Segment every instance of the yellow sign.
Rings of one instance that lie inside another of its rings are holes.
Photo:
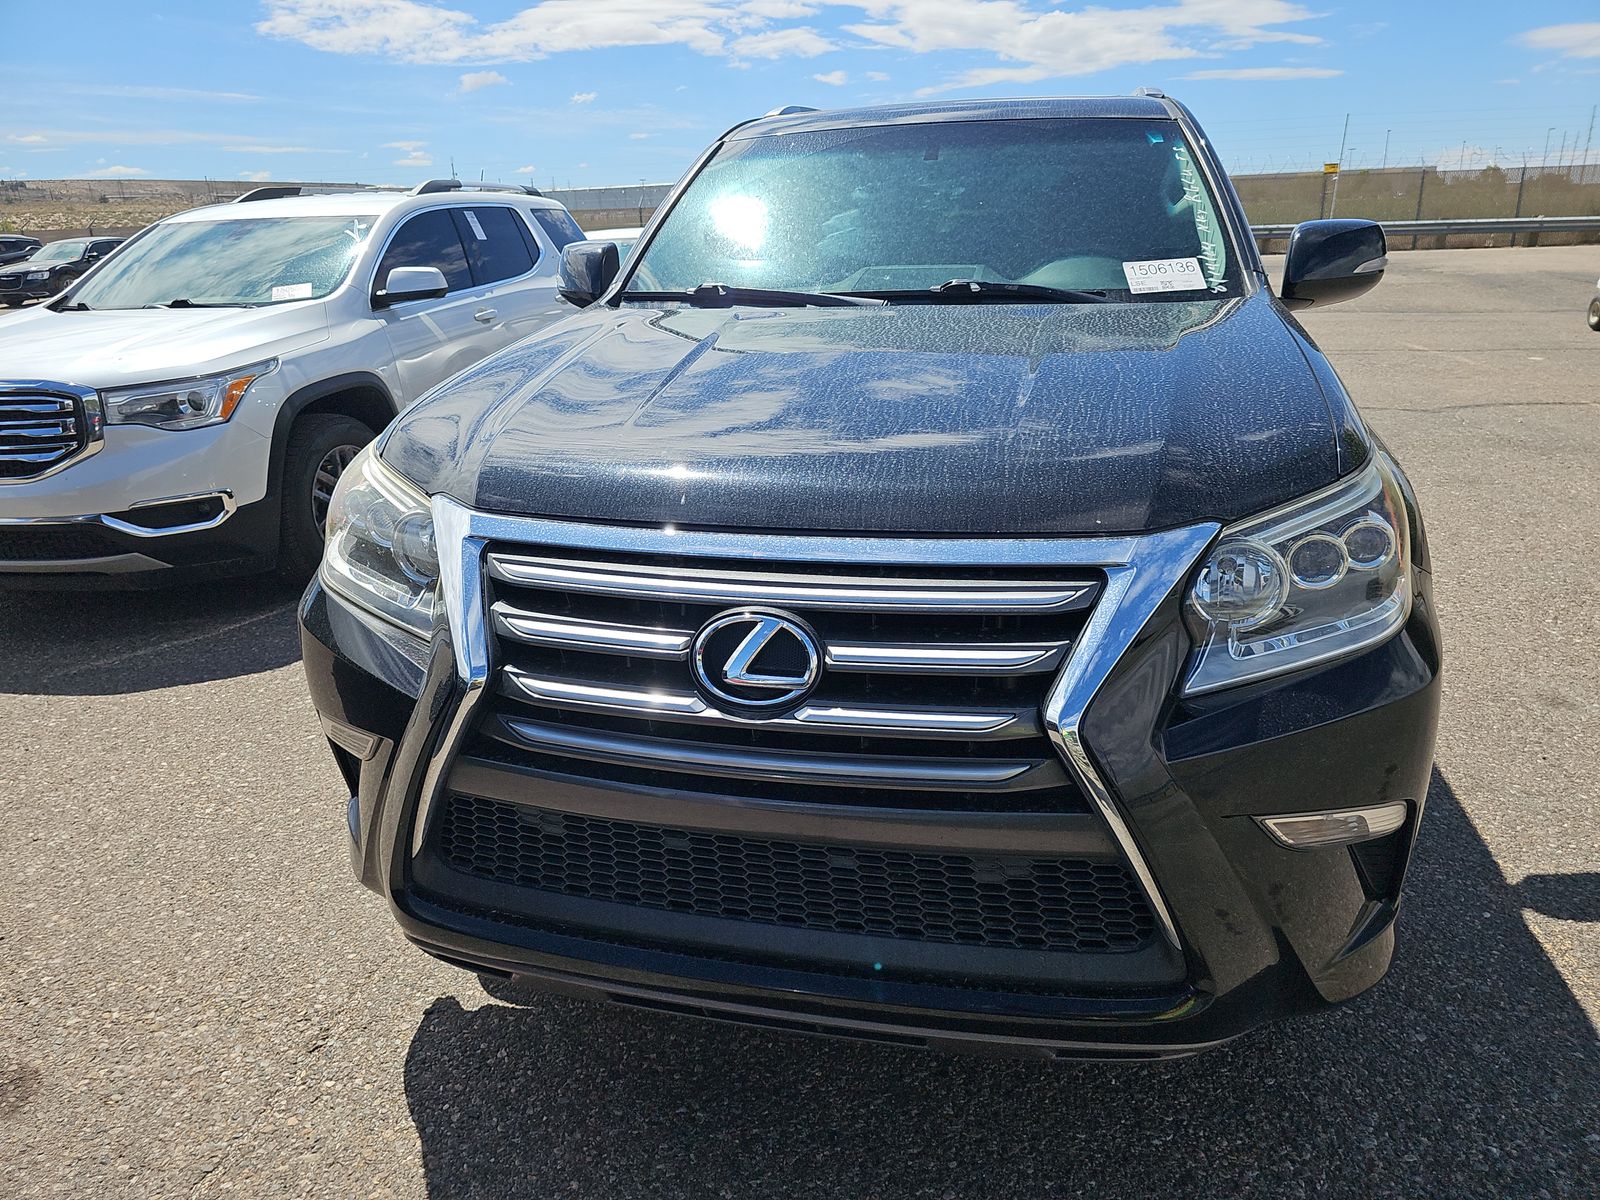
[[[1340,164],[1336,162],[1329,162],[1323,164],[1323,174],[1337,174],[1340,168]]]

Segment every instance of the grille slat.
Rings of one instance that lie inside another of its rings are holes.
[[[513,666],[505,667],[503,689],[510,697],[546,706],[653,720],[675,720],[699,724],[783,729],[805,733],[975,739],[1023,737],[1040,732],[1036,716],[1020,708],[964,710],[927,707],[805,704],[786,716],[757,722],[725,714],[707,704],[697,694],[614,686],[601,687],[577,681],[532,675]]]
[[[468,874],[526,889],[672,912],[834,933],[983,947],[1088,953],[1132,952],[1143,948],[1154,934],[1152,917],[1135,880],[1122,864],[1085,859],[928,852],[768,839],[611,820],[452,793],[439,822],[438,847],[444,862]]]
[[[490,575],[505,582],[599,595],[648,596],[658,599],[724,604],[776,604],[812,606],[841,611],[988,612],[1052,612],[1084,607],[1096,589],[1089,583],[1069,584],[930,578],[900,580],[828,575],[786,575],[781,573],[586,562],[493,552],[489,557]]]
[[[1005,790],[1039,785],[1029,774],[1056,774],[1059,770],[1055,763],[1005,759],[918,757],[837,754],[809,751],[779,752],[665,738],[636,737],[501,716],[486,731],[494,736],[537,752],[553,752],[596,761],[675,772],[866,787],[972,790]]]

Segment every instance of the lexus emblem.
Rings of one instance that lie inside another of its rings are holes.
[[[817,637],[800,619],[778,611],[738,610],[717,615],[699,630],[692,644],[691,655],[694,676],[701,689],[721,707],[737,710],[772,710],[798,702],[811,692],[819,679],[823,655]]]

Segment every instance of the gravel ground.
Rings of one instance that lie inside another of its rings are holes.
[[[1600,689],[1600,615],[1592,574],[1600,555],[1600,339],[1582,325],[1600,248],[1397,253],[1389,279],[1367,299],[1307,318],[1376,427],[1407,463],[1430,520],[1449,668],[1438,768],[1392,976],[1376,991],[1337,1012],[1261,1031],[1202,1058],[1154,1066],[1033,1065],[808,1040],[507,992],[497,996],[404,945],[381,905],[348,879],[340,788],[302,689],[290,593],[254,581],[135,597],[0,594],[0,962],[0,1193],[8,1197],[197,1195],[683,1197],[1446,1196],[1600,1195]]]

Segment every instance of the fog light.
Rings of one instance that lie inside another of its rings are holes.
[[[1351,844],[1373,839],[1393,832],[1404,824],[1408,807],[1404,801],[1355,809],[1256,818],[1274,838],[1291,849],[1308,849]]]

